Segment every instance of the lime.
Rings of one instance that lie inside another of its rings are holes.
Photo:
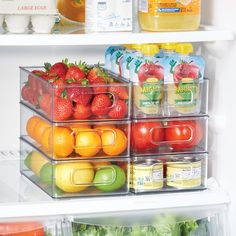
[[[99,189],[105,192],[112,192],[117,190],[124,186],[126,181],[126,177],[125,173],[121,168],[116,165],[109,165],[111,166],[106,166],[101,168],[97,171],[93,182],[94,182],[94,185]]]
[[[25,166],[29,169],[31,169],[31,162],[32,156],[32,152],[30,152],[26,157],[24,161]]]
[[[53,172],[53,165],[50,163],[46,163],[40,170],[40,178],[43,183],[48,184],[52,184]]]

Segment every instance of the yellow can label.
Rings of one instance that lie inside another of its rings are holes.
[[[130,187],[136,190],[152,190],[159,189],[163,187],[163,164],[158,163],[158,164],[149,165],[135,164],[132,167],[131,176]]]
[[[200,14],[201,6],[201,0],[139,0],[139,11],[145,13],[155,15],[163,16],[184,15],[196,15]]]
[[[202,168],[201,167],[201,162],[197,162],[193,163],[171,163],[167,164],[167,186],[178,188],[191,188],[196,187],[201,185],[201,172]]]

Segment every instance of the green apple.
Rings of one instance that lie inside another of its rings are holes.
[[[120,166],[114,165],[110,165],[108,166],[102,167],[97,171],[93,182],[96,187],[97,188],[105,192],[112,192],[117,190],[124,186],[126,182],[126,176],[124,170],[119,167]]]

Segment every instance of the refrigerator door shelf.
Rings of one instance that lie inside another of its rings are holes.
[[[78,30],[78,28],[73,29],[72,27],[65,27],[61,28],[57,26],[53,30],[53,34],[44,35],[36,34],[32,36],[31,34],[21,34],[23,35],[15,34],[3,34],[0,26],[0,46],[65,46],[94,45],[125,44],[156,43],[173,42],[173,38],[175,42],[206,42],[223,41],[234,40],[234,33],[229,30],[223,30],[215,28],[211,26],[201,26],[198,31],[180,32],[140,32],[136,33],[128,32],[95,33],[85,34],[83,29]]]
[[[172,194],[161,194],[157,195],[153,194],[149,194],[136,196],[133,195],[127,196],[88,198],[61,200],[54,200],[27,179],[19,174],[19,160],[16,159],[14,154],[9,153],[8,158],[0,157],[0,220],[7,218],[43,216],[60,215],[82,215],[101,213],[150,210],[167,209],[182,207],[187,207],[187,208],[203,206],[214,206],[229,203],[229,196],[222,190],[214,187],[204,191],[188,192]]]

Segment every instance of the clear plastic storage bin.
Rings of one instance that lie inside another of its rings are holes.
[[[49,120],[56,122],[69,122],[107,119],[108,120],[114,120],[129,119],[130,115],[131,87],[131,83],[107,71],[109,78],[114,82],[106,84],[86,85],[87,81],[84,85],[77,84],[53,85],[46,80],[38,76],[31,71],[43,70],[43,67],[20,67],[21,98],[21,102]]]
[[[129,157],[130,153],[130,121],[97,121],[68,123],[52,123],[47,120],[26,106],[21,104],[21,139],[24,140],[37,149],[45,154],[49,158],[58,160],[69,159],[94,158],[99,157],[107,158],[118,157]]]
[[[130,186],[131,192],[137,193],[158,192],[165,192],[186,191],[201,190],[206,189],[207,176],[207,172],[208,154],[186,154],[184,155],[164,155],[160,157],[149,156],[141,157],[133,157],[132,163],[130,167]]]
[[[133,92],[132,115],[133,118],[146,118],[169,117],[173,117],[195,115],[203,115],[208,113],[208,88],[209,80],[205,79],[200,82],[196,82],[186,85],[182,89],[180,88],[176,89],[175,84],[170,83],[161,85],[156,83],[146,82],[142,84],[137,83],[133,83]]]
[[[136,119],[132,121],[131,132],[131,153],[136,156],[149,155],[173,154],[184,153],[202,153],[207,152],[208,123],[208,116],[200,116],[198,117],[168,118],[150,119]]]
[[[128,184],[129,182],[129,166],[130,160],[129,158],[93,159],[89,159],[61,161],[55,161],[47,158],[44,154],[23,141],[21,141],[21,154],[20,169],[21,173],[29,179],[52,197],[57,198],[88,196],[111,195],[123,195],[129,192]]]

